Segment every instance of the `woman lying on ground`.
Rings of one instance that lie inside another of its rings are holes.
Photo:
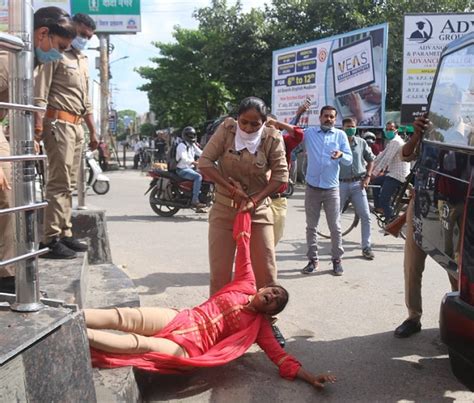
[[[318,389],[322,389],[326,382],[333,383],[337,379],[331,375],[314,375],[303,369],[300,363],[280,347],[273,334],[267,316],[276,314],[282,311],[288,302],[288,293],[283,287],[276,285],[265,287],[257,291],[249,253],[251,222],[250,213],[239,213],[236,217],[233,234],[237,244],[237,250],[234,279],[205,302],[197,307],[180,311],[166,308],[140,308],[88,309],[84,310],[93,365],[99,367],[109,367],[132,366],[145,370],[168,374],[182,374],[199,367],[211,367],[223,365],[242,356],[255,341],[279,368],[280,375],[284,378],[292,380],[296,377],[309,383]],[[97,329],[109,329],[118,330],[128,333],[122,335],[114,334]]]

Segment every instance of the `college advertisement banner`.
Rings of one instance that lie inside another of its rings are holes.
[[[382,127],[385,108],[386,68],[388,24],[381,24],[340,35],[292,47],[273,51],[272,97],[272,112],[282,121],[289,122],[295,115],[297,109],[308,97],[312,101],[311,108],[302,118],[299,124],[312,126],[319,125],[319,111],[323,105],[334,105],[338,112],[336,125],[341,125],[344,118],[351,117],[356,118],[359,127]]]
[[[410,124],[419,116],[427,111],[427,101],[441,52],[448,43],[474,30],[474,13],[460,13],[456,14],[408,14],[404,16],[404,32],[402,93],[401,124]]]

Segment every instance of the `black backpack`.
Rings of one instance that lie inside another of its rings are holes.
[[[176,154],[177,148],[180,143],[182,143],[182,139],[178,137],[176,137],[176,138],[172,140],[172,144],[168,153],[167,163],[168,169],[168,171],[176,171],[178,162],[176,159]]]

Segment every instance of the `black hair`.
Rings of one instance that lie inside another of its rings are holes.
[[[348,117],[350,118],[345,118],[342,120],[342,124],[343,126],[348,123],[355,123],[353,124],[357,125],[356,119]]]
[[[52,6],[38,9],[34,14],[34,30],[44,27],[48,28],[50,35],[57,35],[63,38],[69,39],[73,39],[77,36],[76,28],[69,14],[61,8]]]
[[[386,122],[386,126],[391,125],[389,124],[394,124],[396,129],[400,128],[399,127],[398,124],[391,120],[390,120]]]
[[[94,20],[88,15],[83,13],[78,13],[73,16],[73,21],[77,24],[82,24],[94,31],[96,30],[96,24]]]
[[[328,110],[332,110],[335,111],[336,117],[337,115],[337,110],[334,106],[328,105],[326,105],[322,107],[320,111],[320,115],[322,115],[324,111]]]
[[[265,122],[269,112],[268,108],[263,100],[257,97],[248,97],[243,99],[240,104],[237,111],[237,117],[249,110],[254,109],[260,114],[263,122]]]
[[[287,290],[282,286],[276,283],[267,284],[264,288],[274,287],[280,289],[282,292],[282,298],[278,299],[279,303],[275,311],[269,313],[269,314],[274,315],[276,315],[283,311],[288,303],[289,299],[289,294]]]

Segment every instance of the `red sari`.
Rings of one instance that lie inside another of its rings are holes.
[[[139,354],[122,354],[110,353],[91,348],[92,362],[94,366],[108,368],[126,366],[132,366],[145,370],[168,374],[181,374],[198,367],[211,367],[223,365],[242,356],[255,341],[279,368],[280,375],[287,379],[294,379],[301,365],[295,358],[285,352],[274,338],[270,323],[265,315],[249,310],[247,306],[250,297],[256,293],[255,280],[250,258],[249,237],[238,235],[244,232],[250,234],[251,220],[249,213],[239,213],[234,224],[234,237],[237,241],[237,249],[234,280],[198,307],[181,311],[167,326],[154,336],[171,340],[184,347],[189,354],[189,358],[178,357],[155,352]]]

